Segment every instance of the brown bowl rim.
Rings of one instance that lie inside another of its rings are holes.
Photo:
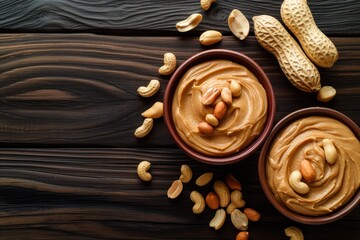
[[[216,165],[222,165],[235,163],[244,159],[257,150],[266,139],[272,128],[276,110],[276,104],[274,92],[270,81],[265,73],[262,69],[256,62],[246,55],[235,51],[224,49],[213,49],[200,52],[194,55],[189,58],[179,66],[170,79],[165,91],[164,98],[164,120],[172,138],[180,149],[181,149],[189,156],[194,159],[204,163]],[[208,61],[215,59],[226,59],[241,64],[246,67],[256,76],[267,92],[268,108],[267,119],[264,128],[259,136],[247,147],[241,151],[232,155],[223,157],[213,157],[199,153],[194,150],[183,141],[179,136],[175,128],[171,113],[172,97],[174,93],[179,80],[180,80],[182,75],[191,67],[202,62]]]
[[[320,107],[311,107],[307,108],[304,108],[293,112],[287,115],[278,122],[273,129],[264,144],[260,153],[258,164],[258,172],[261,185],[264,192],[267,198],[274,207],[282,214],[290,219],[300,223],[311,225],[318,225],[333,222],[343,217],[351,212],[360,202],[360,188],[357,192],[346,204],[333,212],[325,215],[317,216],[308,216],[297,213],[289,209],[283,204],[276,200],[267,182],[265,167],[266,165],[266,155],[273,139],[280,131],[290,123],[298,119],[309,116],[324,116],[333,118],[340,121],[349,127],[358,139],[360,139],[360,128],[348,117],[342,113],[330,108]]]

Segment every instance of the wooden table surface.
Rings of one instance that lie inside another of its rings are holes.
[[[178,199],[168,200],[166,193],[173,180],[178,178],[181,164],[188,164],[193,168],[195,178],[206,171],[213,171],[216,179],[223,179],[227,173],[232,173],[240,180],[247,206],[258,210],[262,214],[261,221],[249,225],[250,239],[287,239],[283,228],[293,225],[302,229],[306,239],[354,239],[360,228],[360,207],[342,219],[326,225],[313,226],[296,223],[282,216],[267,200],[260,185],[257,172],[258,151],[242,162],[228,166],[214,166],[202,164],[187,157],[173,142],[162,119],[156,120],[153,131],[143,139],[137,139],[132,135],[143,120],[140,114],[156,101],[161,101],[169,78],[157,74],[165,52],[173,52],[181,63],[194,54],[208,49],[221,48],[242,52],[255,60],[267,74],[273,84],[277,105],[275,123],[292,111],[311,106],[329,107],[344,113],[359,125],[360,119],[360,1],[307,0],[319,27],[338,46],[339,61],[331,69],[320,69],[322,84],[334,86],[337,90],[336,98],[328,103],[318,103],[315,95],[304,93],[292,86],[281,71],[274,57],[263,49],[254,38],[252,16],[266,14],[280,19],[279,9],[282,1],[258,0],[218,0],[207,13],[200,9],[199,0],[166,1],[162,0],[100,0],[94,1],[72,0],[1,0],[0,5],[0,191],[0,239],[224,239],[234,239],[238,231],[232,226],[229,216],[221,229],[217,231],[207,226],[215,212],[207,208],[201,215],[193,215],[189,193],[195,189],[204,194],[211,190],[210,186],[199,188],[192,182],[184,186],[184,190]],[[245,41],[240,41],[232,35],[227,26],[227,16],[234,7],[241,10],[251,22],[251,33]],[[204,15],[203,21],[195,30],[185,33],[178,33],[174,25],[196,11]],[[222,42],[210,47],[202,47],[198,42],[199,35],[207,29],[220,30],[224,36]],[[140,98],[135,89],[147,84],[150,79],[158,79],[162,82],[160,92],[149,99]],[[136,173],[137,164],[143,160],[151,161],[153,180],[149,183],[140,182]]]

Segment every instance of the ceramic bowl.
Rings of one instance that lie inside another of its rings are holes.
[[[335,110],[327,108],[317,107],[311,107],[298,110],[286,116],[277,123],[264,143],[260,154],[258,166],[258,173],[262,188],[267,198],[276,209],[285,216],[297,222],[312,225],[316,225],[330,223],[343,217],[353,210],[360,202],[360,193],[359,189],[347,203],[332,212],[325,215],[315,216],[302,215],[287,208],[287,206],[276,199],[268,183],[267,179],[266,166],[267,162],[266,159],[272,145],[272,142],[283,129],[290,124],[295,121],[302,118],[312,116],[323,116],[335,119],[343,123],[350,128],[356,137],[360,140],[360,128],[349,118],[343,114]]]
[[[165,91],[164,100],[164,119],[171,136],[177,145],[189,156],[194,159],[204,163],[218,165],[232,164],[244,159],[254,152],[263,143],[270,132],[273,124],[276,106],[274,93],[270,82],[267,76],[258,64],[253,60],[247,56],[238,52],[222,49],[215,49],[201,52],[191,57],[179,66],[172,76]],[[180,80],[187,70],[194,66],[203,62],[217,59],[222,59],[229,60],[244,66],[254,74],[262,85],[267,94],[268,107],[267,112],[267,118],[261,133],[253,142],[244,149],[234,154],[223,157],[216,157],[202,154],[194,150],[183,141],[178,134],[173,121],[172,114],[172,104],[175,91]]]

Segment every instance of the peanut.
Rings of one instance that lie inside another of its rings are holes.
[[[248,220],[247,216],[238,209],[235,209],[231,214],[231,221],[236,228],[240,230],[247,230],[248,226]]]
[[[219,89],[217,88],[210,88],[205,91],[205,92],[202,96],[201,101],[203,105],[210,105],[214,103],[220,94],[221,93]]]
[[[214,228],[216,230],[220,229],[224,224],[226,219],[226,214],[224,210],[225,209],[218,209],[215,214],[215,215],[211,221],[210,220],[209,226]]]
[[[251,208],[245,208],[243,211],[246,216],[247,216],[248,220],[255,222],[260,220],[261,215],[255,210]]]
[[[151,163],[147,161],[141,161],[138,165],[137,169],[137,173],[140,179],[144,181],[151,181],[152,177],[152,175],[147,171],[150,169],[151,165]]]
[[[179,196],[183,189],[183,182],[182,184],[181,180],[175,180],[170,187],[167,192],[167,194],[168,198],[173,199],[177,198]]]
[[[247,19],[238,9],[234,9],[229,15],[228,20],[228,26],[232,33],[241,40],[243,40],[248,36],[250,29],[250,25],[248,20]]]
[[[324,150],[325,158],[326,161],[330,164],[334,164],[337,160],[338,156],[337,151],[333,143],[330,139],[323,139],[322,141]]]
[[[213,178],[213,174],[212,172],[208,172],[203,174],[197,178],[195,183],[196,183],[197,186],[204,186],[208,184],[212,179]]]
[[[331,86],[324,86],[318,91],[317,96],[317,100],[321,102],[327,102],[331,100],[335,97],[336,93],[336,89]]]
[[[212,114],[207,114],[205,118],[205,121],[211,125],[215,127],[218,126],[219,122],[217,118]]]
[[[199,40],[200,44],[207,46],[212,45],[221,41],[222,39],[222,34],[218,31],[212,30],[208,30],[206,31],[200,35]]]
[[[291,226],[284,229],[286,236],[290,237],[290,240],[304,240],[304,237],[302,231],[298,228],[294,226]]]
[[[241,86],[239,82],[235,80],[232,80],[230,84],[230,89],[232,93],[232,96],[235,97],[239,97],[241,94]]]
[[[233,104],[232,103],[232,93],[230,89],[231,88],[225,87],[224,87],[221,92],[221,100],[225,103],[229,105]]]
[[[301,181],[302,176],[300,172],[296,170],[292,172],[289,177],[289,183],[291,188],[296,192],[300,194],[307,194],[309,191],[310,190],[307,184]]]
[[[162,75],[169,75],[173,73],[175,71],[176,67],[176,56],[172,53],[165,53],[163,59],[164,65],[159,68],[158,72]]]
[[[212,3],[216,2],[216,0],[200,0],[201,8],[206,11],[210,8]]]
[[[214,110],[214,113],[213,113],[216,118],[220,120],[225,116],[227,109],[227,108],[226,104],[222,101],[221,101],[217,103]]]
[[[157,93],[160,88],[160,84],[159,80],[153,79],[152,79],[146,87],[144,86],[140,86],[137,90],[138,94],[143,97],[150,97]]]
[[[142,113],[141,115],[146,118],[159,118],[163,116],[163,103],[161,102],[155,102],[152,107],[151,107]]]
[[[244,207],[245,206],[245,202],[242,198],[242,193],[238,190],[234,190],[230,195],[230,204],[227,206],[226,211],[229,214],[231,214],[235,209]]]
[[[209,123],[205,122],[200,122],[198,125],[198,129],[200,133],[207,135],[211,135],[209,134],[213,133],[214,130],[213,125],[212,127]]]
[[[242,231],[238,233],[236,237],[236,240],[248,240],[249,236],[249,232],[245,231]]]
[[[182,165],[180,170],[181,174],[179,180],[184,183],[187,183],[191,181],[193,174],[191,169],[189,165]]]
[[[203,197],[200,193],[196,191],[192,191],[190,195],[190,199],[194,202],[194,206],[193,206],[192,210],[194,214],[198,214],[202,213],[205,208],[205,201]]]
[[[213,187],[216,194],[218,195],[220,203],[220,206],[224,208],[229,204],[230,200],[230,193],[228,188],[225,183],[219,180],[217,180],[216,182],[215,180]]]
[[[187,19],[181,21],[176,24],[176,27],[179,32],[186,32],[191,30],[198,26],[202,20],[202,15],[198,13],[193,13],[195,14],[191,14]]]
[[[135,137],[140,138],[144,137],[152,130],[153,126],[153,119],[151,118],[145,118],[142,125],[135,130],[134,135]]]
[[[282,19],[285,24],[293,33],[299,41],[303,49],[309,58],[317,65],[321,67],[332,67],[338,58],[338,51],[333,43],[324,33],[320,31],[315,22],[309,7],[308,6],[306,1],[292,0],[284,0],[281,6],[281,15]]]
[[[309,182],[313,182],[314,181],[316,176],[316,172],[312,165],[311,164],[308,160],[302,160],[300,163],[300,172],[302,176],[305,180]]]
[[[276,57],[282,70],[290,82],[299,89],[306,92],[316,92],[321,88],[320,79],[320,74],[315,66],[306,56],[298,44],[285,29],[278,20],[273,17],[266,15],[262,15],[253,17],[255,34],[258,41],[264,48]]]
[[[215,210],[219,208],[219,199],[217,195],[213,192],[209,192],[205,198],[205,201],[208,207],[211,209]]]
[[[225,179],[226,183],[229,188],[229,189],[233,190],[237,190],[241,191],[241,186],[240,182],[236,179],[234,175],[229,173],[230,174],[227,174]]]

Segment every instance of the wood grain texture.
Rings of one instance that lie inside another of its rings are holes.
[[[295,223],[285,218],[272,207],[263,194],[257,175],[257,152],[246,160],[235,165],[214,167],[198,163],[190,159],[177,149],[165,149],[124,148],[120,149],[0,149],[0,187],[1,191],[0,204],[0,239],[28,239],[28,235],[35,239],[234,239],[237,231],[232,225],[229,216],[222,230],[216,231],[209,228],[208,224],[215,212],[207,208],[201,215],[194,215],[191,210],[192,206],[189,196],[192,190],[197,190],[204,194],[211,190],[211,185],[199,188],[194,183],[194,179],[207,171],[213,171],[216,179],[223,179],[226,174],[231,172],[240,180],[247,206],[258,210],[262,215],[261,221],[249,224],[250,239],[286,239],[283,229],[290,225],[296,225],[302,229],[307,240],[316,239],[352,239],[353,233],[357,231],[360,218],[360,207],[341,220],[322,226],[309,226]],[[172,181],[178,178],[181,164],[189,164],[194,172],[194,178],[190,183],[185,185],[183,192],[178,199],[171,200],[166,197],[166,192]],[[142,159],[152,162],[151,172],[154,179],[149,183],[145,183],[138,179],[136,172],[136,166]]]
[[[198,33],[210,29],[220,30],[225,34],[230,34],[227,24],[227,18],[230,12],[235,8],[243,11],[246,17],[252,22],[251,18],[256,15],[267,14],[280,19],[280,6],[283,0],[269,1],[249,0],[245,1],[231,0],[219,0],[206,13],[202,10],[198,0],[169,1],[159,0],[120,0],[99,0],[95,1],[75,0],[1,0],[0,5],[0,29],[21,31],[32,30],[42,31],[75,30],[102,30],[106,29],[123,34],[130,30],[134,33],[141,34],[145,32],[155,34],[154,30],[160,33],[177,33],[174,25],[196,11],[204,14],[204,19],[199,28],[193,31]],[[318,0],[309,0],[308,3],[312,11],[317,24],[324,33],[332,35],[347,35],[360,34],[360,14],[360,2],[356,0],[339,1],[335,0],[326,1]]]
[[[131,147],[140,144],[149,147],[163,147],[174,146],[162,119],[155,120],[155,129],[145,138],[140,140],[133,137],[134,130],[142,123],[143,119],[140,114],[156,101],[161,101],[169,78],[161,76],[156,72],[162,64],[163,53],[170,51],[177,55],[179,65],[193,54],[208,49],[201,47],[196,37],[187,38],[167,37],[126,37],[102,36],[91,34],[2,34],[0,40],[0,142],[5,146],[44,145],[69,146],[110,146]],[[337,90],[337,97],[327,104],[317,102],[315,95],[304,93],[292,86],[281,71],[277,61],[258,44],[254,37],[249,37],[245,42],[241,42],[234,37],[224,37],[224,40],[213,48],[225,48],[241,52],[253,58],[267,73],[273,85],[277,102],[276,121],[291,112],[304,107],[317,106],[331,107],[344,113],[359,125],[360,119],[360,101],[360,38],[331,38],[338,48],[340,58],[333,68],[320,70],[323,85],[333,85]],[[149,99],[141,98],[136,91],[139,86],[146,85],[153,78],[161,80],[161,91]]]

